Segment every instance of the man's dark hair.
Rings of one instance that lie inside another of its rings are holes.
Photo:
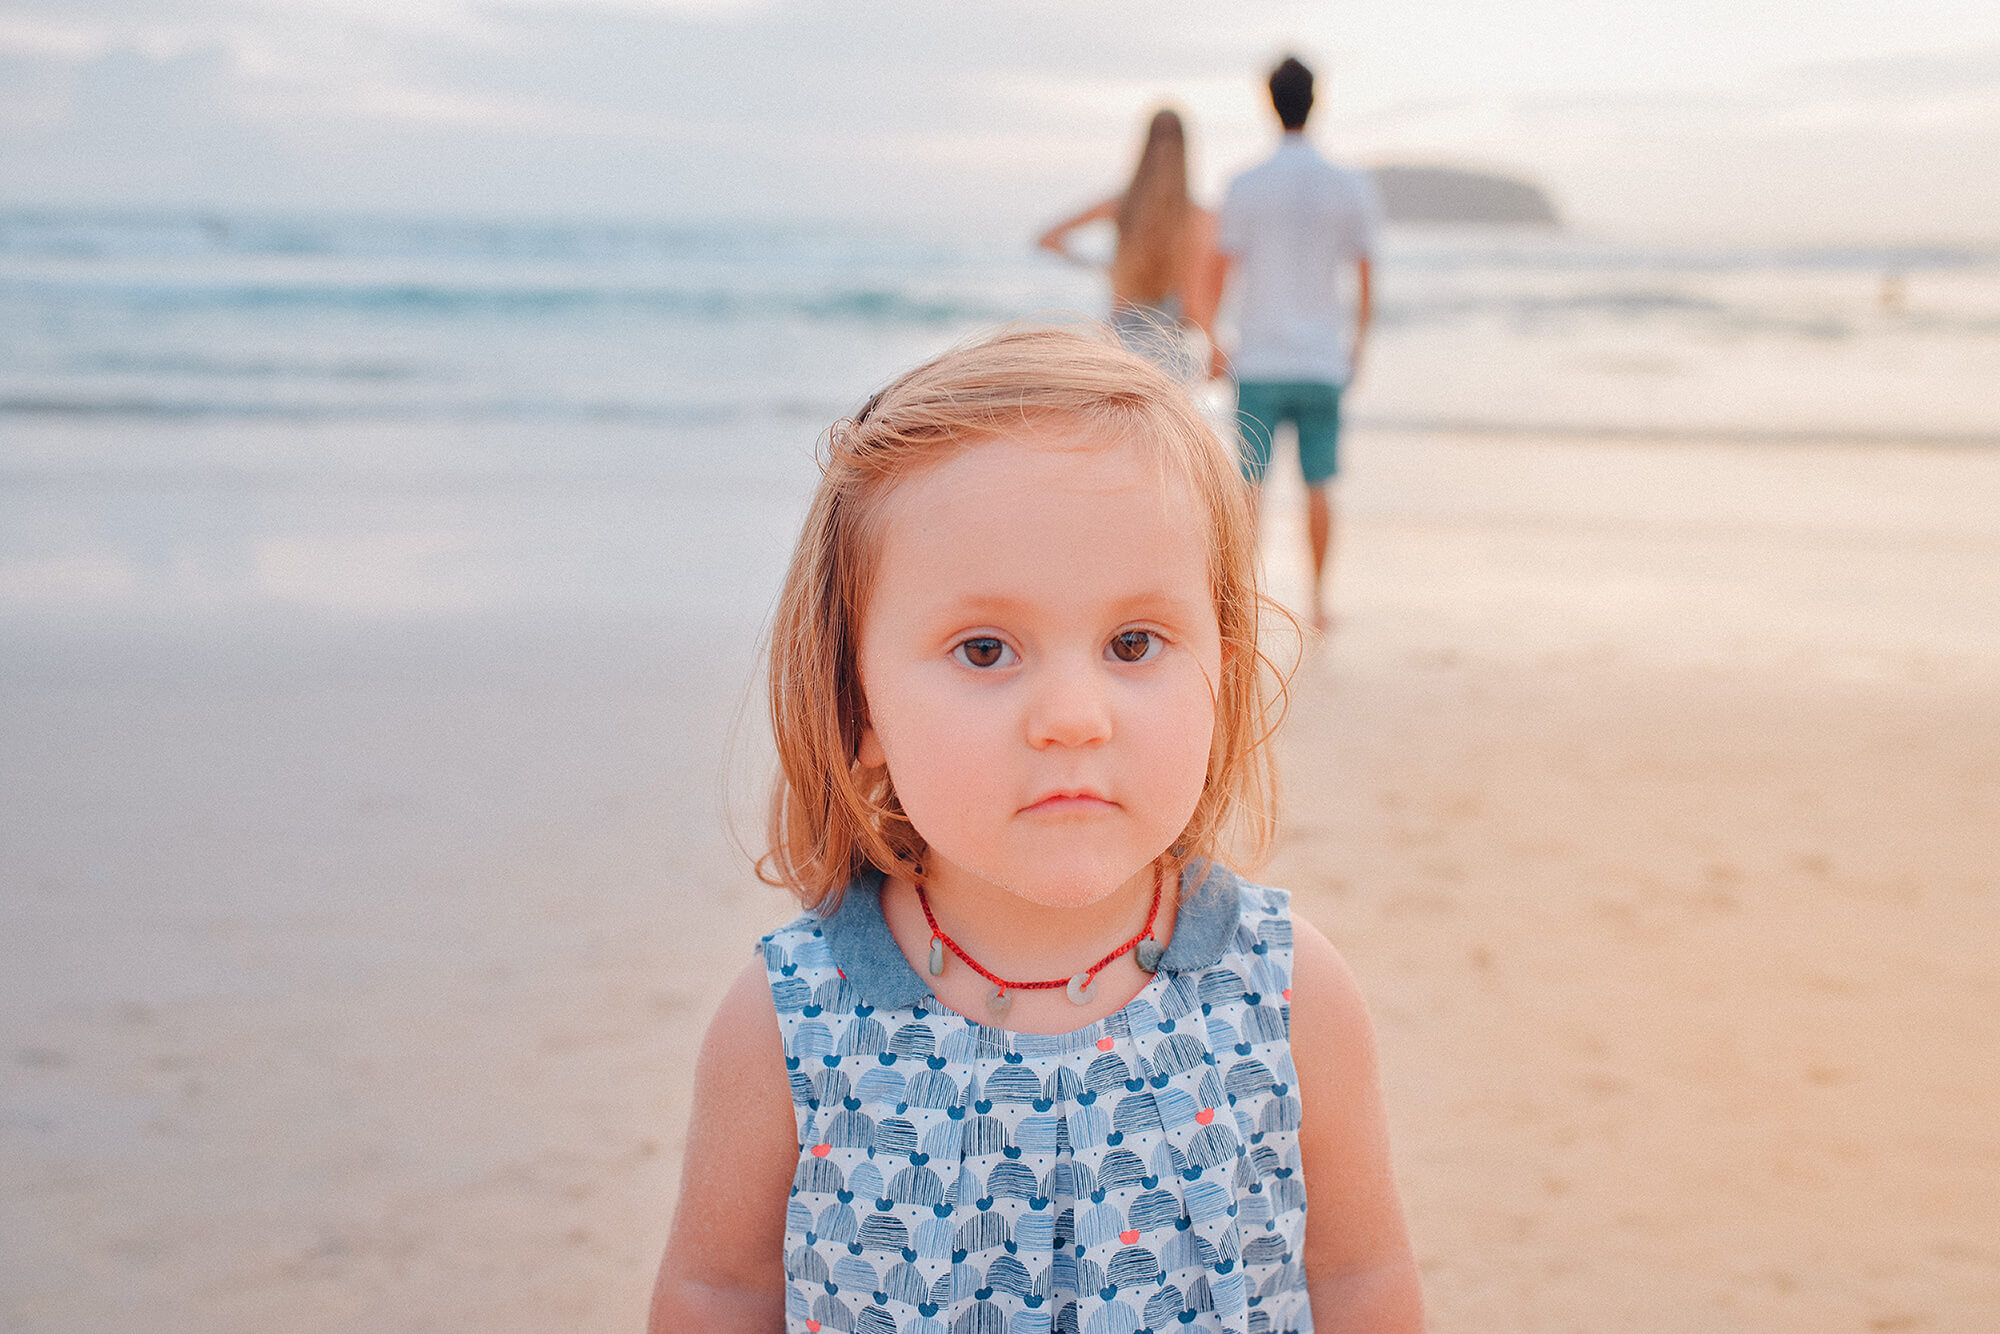
[[[1313,73],[1295,57],[1287,56],[1270,74],[1268,86],[1274,109],[1286,131],[1302,130],[1313,105]]]

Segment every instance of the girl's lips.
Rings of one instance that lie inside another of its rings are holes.
[[[1111,809],[1116,804],[1091,792],[1057,792],[1039,799],[1023,809],[1023,814],[1055,814],[1084,813]]]

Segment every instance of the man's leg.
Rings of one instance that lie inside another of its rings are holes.
[[[1334,520],[1331,499],[1333,484],[1331,479],[1308,489],[1308,523],[1313,575],[1313,614],[1316,627],[1324,629],[1328,623],[1323,594],[1326,572],[1333,534]]]
[[[1240,467],[1247,487],[1252,524],[1259,519],[1262,486],[1271,456],[1273,427],[1277,419],[1273,411],[1269,387],[1252,382],[1238,385],[1237,423]]]
[[[1324,604],[1324,589],[1334,533],[1332,490],[1338,463],[1337,447],[1340,423],[1339,387],[1329,384],[1300,385],[1295,409],[1301,465],[1308,488],[1307,515],[1313,574],[1313,614],[1315,625],[1324,629],[1330,620]]]

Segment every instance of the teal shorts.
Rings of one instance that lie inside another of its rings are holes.
[[[1273,433],[1282,422],[1291,421],[1297,430],[1301,466],[1307,485],[1318,486],[1332,479],[1337,472],[1341,387],[1332,383],[1313,381],[1245,381],[1238,385],[1237,423],[1241,442],[1241,465],[1245,478],[1253,485],[1260,484],[1270,462]]]

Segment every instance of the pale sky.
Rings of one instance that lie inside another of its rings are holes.
[[[1330,155],[1359,163],[1411,160],[1503,168],[1541,182],[1577,228],[1617,236],[1703,240],[2000,242],[2000,4],[1976,0],[1561,0],[1218,4],[1167,0],[507,0],[0,0],[0,206],[80,204],[361,209],[486,214],[712,217],[827,215],[1021,231],[1121,186],[1149,109],[1170,100],[1191,116],[1200,188],[1212,198],[1229,175],[1267,150],[1273,131],[1261,79],[1276,57],[1296,49],[1322,76],[1313,136]]]

